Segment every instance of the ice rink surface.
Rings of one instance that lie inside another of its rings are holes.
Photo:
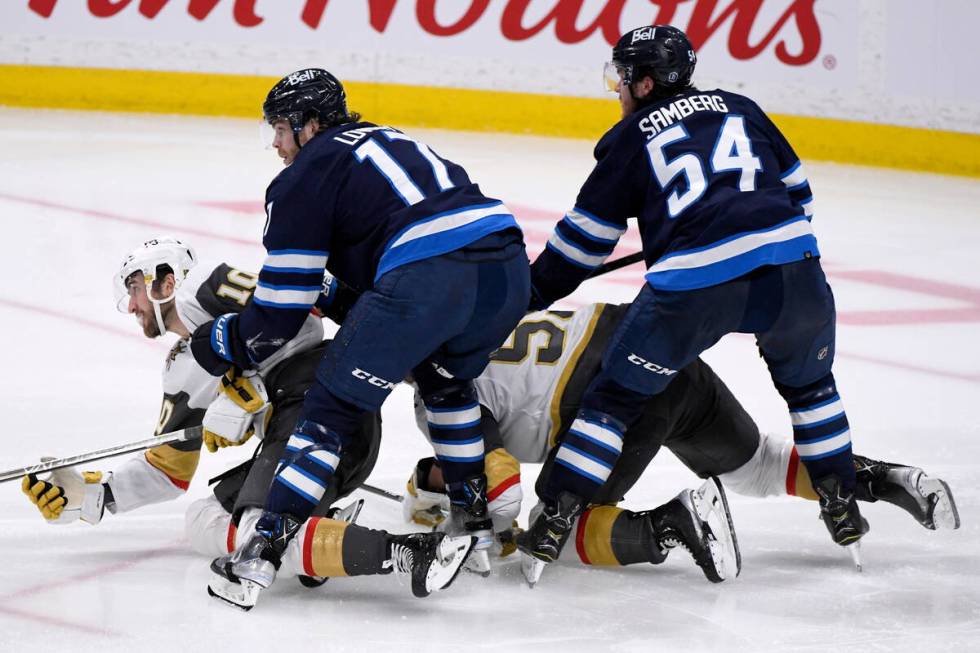
[[[742,576],[717,586],[708,583],[683,550],[674,552],[664,565],[609,569],[553,564],[533,591],[524,586],[516,556],[500,560],[491,579],[464,574],[449,591],[420,600],[393,576],[335,579],[314,591],[286,578],[264,594],[257,608],[246,615],[206,597],[207,561],[190,551],[182,532],[185,506],[208,492],[206,479],[247,457],[246,450],[206,454],[188,494],[178,501],[104,519],[100,525],[48,526],[12,482],[0,488],[0,649],[132,651],[478,650],[811,651],[980,651],[980,271],[980,180],[808,162],[816,203],[814,222],[839,309],[837,376],[857,453],[922,467],[950,482],[964,524],[959,531],[928,532],[897,508],[881,503],[862,507],[873,528],[864,541],[865,573],[855,573],[845,552],[831,543],[813,503],[794,498],[758,499],[729,495],[743,555]],[[168,232],[193,243],[203,261],[257,270],[261,263],[262,197],[280,164],[274,152],[260,148],[257,125],[247,121],[0,109],[0,215],[4,254],[0,260],[0,342],[5,342],[0,387],[3,422],[0,470],[27,465],[44,455],[65,456],[151,436],[161,402],[160,373],[170,342],[145,340],[131,317],[114,312],[111,278],[124,254],[148,237]],[[526,230],[530,252],[537,253],[591,168],[591,142],[410,129],[442,155],[462,163],[487,194],[507,201]],[[748,336],[729,336],[705,355],[764,430],[791,438],[788,417]],[[431,453],[412,423],[410,393],[402,386],[384,407],[385,440],[371,483],[400,492],[416,458]],[[700,481],[664,451],[624,502],[629,508],[650,509]],[[565,303],[630,300],[643,282],[640,265],[588,283]],[[403,532],[409,530],[394,502],[368,495],[361,524]],[[536,469],[524,468],[525,518]],[[636,251],[639,238],[631,229],[618,253]],[[90,466],[110,470],[119,458]]]

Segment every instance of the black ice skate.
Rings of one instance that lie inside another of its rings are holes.
[[[439,528],[452,536],[468,535],[476,538],[475,550],[466,565],[467,570],[487,577],[490,573],[489,550],[494,541],[492,522],[488,514],[487,487],[487,479],[483,473],[466,479],[460,483],[449,485],[450,507],[449,517]]]
[[[821,517],[835,543],[846,547],[851,556],[858,572],[862,571],[862,564],[860,556],[860,540],[869,530],[868,522],[861,516],[855,494],[842,491],[840,479],[834,474],[821,479],[814,484],[814,490],[818,493]]]
[[[738,575],[741,568],[741,556],[723,487],[716,477],[711,477],[697,490],[685,490],[666,504],[646,513],[653,529],[655,541],[659,546],[662,560],[670,550],[679,546],[688,551],[709,581],[717,583]]]
[[[211,564],[212,578],[208,585],[209,595],[246,611],[254,607],[260,592],[270,586],[274,581],[286,548],[293,537],[302,525],[300,521],[287,514],[281,515],[266,512],[256,524],[255,531],[244,544],[231,554],[214,559]]]
[[[389,536],[390,556],[385,566],[395,572],[410,575],[413,594],[417,597],[426,597],[432,592],[447,588],[454,580],[475,546],[476,538],[471,536],[451,537],[441,533],[413,533],[405,535]]]
[[[527,530],[517,535],[516,542],[522,558],[522,570],[529,585],[532,589],[538,581],[545,565],[557,560],[570,534],[574,522],[584,508],[582,498],[567,492],[562,492],[555,504],[545,504],[543,509],[532,522]]]
[[[856,498],[861,501],[874,502],[880,500],[896,505],[910,514],[923,526],[929,529],[957,529],[960,525],[959,514],[949,486],[941,479],[929,477],[924,471],[918,468],[874,460],[863,456],[854,455],[857,479]]]

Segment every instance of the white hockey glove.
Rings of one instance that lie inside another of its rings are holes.
[[[256,433],[261,440],[272,413],[272,408],[262,378],[255,371],[239,372],[234,368],[221,377],[218,397],[210,404],[203,419],[203,441],[208,450],[213,453],[220,448],[231,446],[239,446]]]
[[[67,524],[80,519],[92,525],[99,524],[104,513],[105,489],[102,482],[108,482],[109,476],[104,477],[101,472],[79,472],[74,468],[66,468],[53,471],[47,479],[43,480],[32,474],[23,477],[22,490],[50,524]],[[41,458],[43,462],[52,458]]]
[[[405,521],[432,528],[443,522],[448,515],[450,507],[449,497],[444,489],[438,490],[429,489],[428,482],[428,475],[435,461],[434,457],[419,459],[407,483],[407,492],[402,504]]]

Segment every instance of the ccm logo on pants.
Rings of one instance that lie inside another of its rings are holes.
[[[676,370],[669,369],[648,361],[634,354],[630,354],[627,359],[635,365],[643,367],[645,370],[663,375],[671,375],[676,374]]]
[[[352,372],[352,376],[358,379],[367,381],[370,384],[382,389],[393,389],[396,385],[396,384],[371,374],[359,368],[355,368]]]

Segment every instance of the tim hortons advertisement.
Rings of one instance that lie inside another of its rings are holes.
[[[609,57],[610,48],[622,32],[639,25],[670,23],[685,30],[698,50],[702,63],[699,72],[711,78],[745,80],[759,77],[770,83],[797,82],[847,85],[853,81],[859,15],[856,3],[849,0],[86,0],[8,0],[0,10],[3,34],[53,37],[78,41],[103,39],[119,42],[180,42],[190,45],[211,44],[219,56],[199,68],[222,67],[221,46],[246,43],[269,47],[277,45],[331,53],[353,62],[382,58],[387,63],[401,55],[413,60],[411,81],[419,83],[500,87],[521,76],[505,70],[500,81],[484,65],[474,79],[471,63],[479,61],[522,67],[529,88],[540,87],[540,76],[549,67],[594,69]],[[88,62],[80,49],[78,65],[104,65],[104,61]],[[254,72],[267,72],[257,59]],[[446,63],[462,63],[455,71]],[[419,59],[428,59],[431,65],[419,65]]]

